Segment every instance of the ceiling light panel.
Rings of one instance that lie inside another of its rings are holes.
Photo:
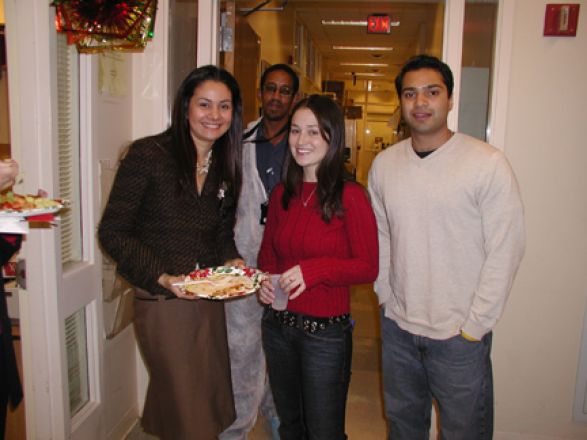
[[[383,46],[379,47],[371,46],[351,46],[333,45],[332,48],[334,50],[343,50],[366,51],[385,51],[390,52],[388,51],[393,51],[393,47]]]
[[[383,73],[372,73],[352,72],[344,72],[343,75],[348,76],[353,76],[372,77],[384,77],[387,76]]]
[[[368,21],[366,20],[321,20],[321,24],[324,26],[348,26],[367,27]],[[400,21],[394,21],[389,23],[391,26],[396,27],[400,26]]]
[[[322,20],[321,22],[323,26],[359,26],[366,27],[367,25],[367,20]]]
[[[342,66],[350,66],[369,67],[389,67],[389,64],[383,63],[369,63],[349,62],[340,62],[342,63],[338,63]]]

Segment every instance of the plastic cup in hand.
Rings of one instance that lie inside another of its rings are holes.
[[[288,300],[288,293],[282,289],[279,285],[280,274],[273,274],[269,276],[274,289],[274,294],[275,298],[271,306],[275,310],[285,310],[287,306]]]

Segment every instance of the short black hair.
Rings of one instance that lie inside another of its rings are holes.
[[[261,79],[260,83],[260,87],[262,90],[267,78],[269,73],[276,71],[282,71],[289,75],[292,80],[293,94],[297,93],[299,89],[299,80],[298,76],[294,70],[290,66],[286,64],[274,64],[266,69],[263,73]]]
[[[454,81],[452,72],[449,66],[438,58],[436,57],[424,54],[420,54],[409,59],[403,67],[395,79],[395,85],[397,93],[401,100],[401,95],[403,87],[403,79],[406,73],[417,70],[424,69],[431,69],[439,72],[447,89],[449,99],[452,95],[454,86]]]

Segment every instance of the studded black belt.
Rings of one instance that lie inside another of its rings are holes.
[[[294,327],[302,329],[306,332],[313,334],[317,332],[325,329],[332,325],[339,323],[350,322],[350,314],[346,314],[337,316],[325,317],[315,317],[298,314],[287,310],[281,311],[270,309],[270,311],[281,324],[285,326]]]

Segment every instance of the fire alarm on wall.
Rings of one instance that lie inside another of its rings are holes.
[[[580,4],[547,4],[546,7],[544,33],[545,36],[576,36],[578,21],[578,19]]]

